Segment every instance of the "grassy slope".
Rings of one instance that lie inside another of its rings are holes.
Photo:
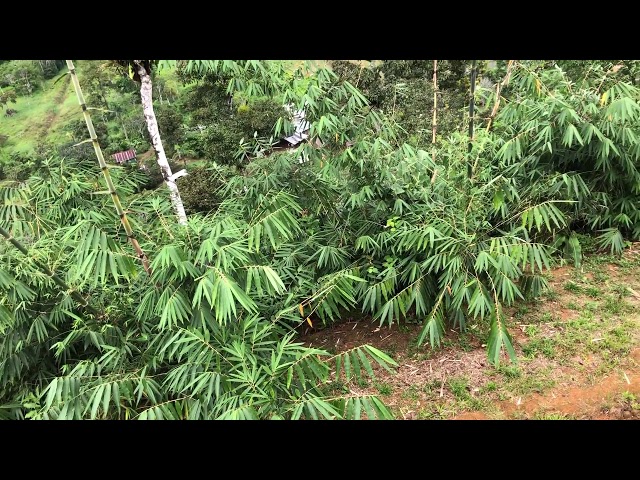
[[[16,103],[10,106],[19,112],[10,117],[0,115],[0,134],[8,135],[9,139],[3,148],[6,151],[15,151],[23,153],[33,151],[38,142],[44,140],[54,141],[60,140],[61,128],[68,119],[72,117],[73,108],[75,107],[72,87],[64,78],[56,83],[58,76],[44,82],[44,87],[30,96],[19,97]],[[51,128],[46,128],[53,114],[57,121],[51,124]],[[65,100],[60,104],[56,104],[56,100],[61,96]],[[59,73],[65,73],[66,68]]]
[[[45,141],[56,144],[70,141],[70,137],[64,132],[64,128],[70,121],[82,118],[71,83],[67,81],[66,77],[59,79],[66,71],[66,66],[57,76],[44,82],[43,88],[38,90],[31,96],[19,97],[16,103],[9,106],[19,112],[10,117],[0,115],[0,134],[9,136],[8,140],[2,148],[3,153],[19,152],[24,153],[32,152],[39,142]],[[183,88],[173,70],[163,69],[157,73],[166,81],[168,86],[180,92]],[[77,60],[76,67],[82,85],[83,60]],[[289,67],[293,68],[303,61],[288,61]],[[321,60],[316,62],[318,66],[325,66],[330,65],[327,61]],[[114,124],[110,128],[119,128]],[[87,102],[91,103],[88,97]]]
[[[58,81],[59,77],[66,72],[66,66],[57,76],[44,82],[44,87],[36,92],[31,96],[19,97],[16,103],[9,106],[19,112],[10,117],[0,115],[0,134],[9,136],[8,140],[2,148],[3,153],[17,152],[24,153],[32,152],[39,142],[45,141],[56,144],[70,142],[70,137],[64,131],[64,127],[72,120],[82,119],[82,115],[71,83],[64,77]],[[165,70],[159,73],[170,85],[177,89],[181,88],[173,71]],[[79,78],[82,86],[83,61],[79,60],[75,62]],[[91,99],[87,97],[87,102],[91,104]],[[94,122],[99,121],[99,117],[95,117]]]
[[[517,364],[509,363],[504,354],[498,368],[488,365],[486,354],[487,326],[472,327],[464,334],[449,332],[440,349],[433,350],[427,345],[417,348],[416,341],[421,325],[409,323],[387,327],[365,321],[343,323],[305,335],[301,340],[307,344],[338,353],[366,343],[388,353],[400,366],[394,376],[377,368],[376,379],[346,382],[344,376],[334,383],[335,390],[345,392],[379,394],[399,419],[597,419],[640,418],[640,241],[619,257],[596,255],[586,258],[583,267],[564,266],[547,272],[551,288],[539,298],[519,303],[506,311],[508,325],[518,357]]]

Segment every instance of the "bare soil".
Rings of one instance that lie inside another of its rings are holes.
[[[60,88],[54,99],[54,106],[45,119],[42,125],[41,130],[39,134],[39,138],[42,139],[46,138],[47,134],[54,123],[58,117],[57,108],[59,106],[65,101],[67,94],[68,87],[71,81],[71,76],[67,74],[67,77],[63,80],[63,84]]]
[[[579,269],[565,265],[549,272],[549,294],[508,309],[509,330],[519,359],[517,365],[510,364],[506,355],[499,368],[489,364],[486,354],[486,328],[481,325],[473,326],[464,333],[449,331],[441,348],[432,350],[428,344],[417,348],[416,341],[422,326],[410,323],[388,326],[369,319],[347,321],[319,330],[308,329],[302,336],[303,343],[337,353],[366,343],[390,355],[399,365],[394,375],[376,368],[376,379],[368,382],[346,384],[352,392],[377,394],[392,410],[398,419],[640,419],[640,292],[640,244],[633,244],[619,259],[611,258],[609,262],[591,262]]]

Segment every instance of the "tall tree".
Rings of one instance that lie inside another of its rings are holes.
[[[156,156],[157,162],[161,170],[166,185],[169,190],[171,202],[180,224],[185,226],[187,219],[184,207],[174,175],[168,162],[164,148],[161,139],[156,116],[153,107],[153,86],[151,78],[151,74],[152,66],[157,62],[150,60],[119,60],[119,64],[131,70],[133,79],[140,83],[140,92],[145,120]]]
[[[11,88],[4,91],[0,89],[0,108],[4,108],[6,106],[7,109],[9,109],[9,103],[16,103],[17,96],[15,90]]]

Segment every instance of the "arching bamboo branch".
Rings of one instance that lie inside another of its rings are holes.
[[[494,106],[490,115],[486,130],[489,131],[491,126],[492,121],[496,115],[500,104],[501,98],[501,94],[502,88],[508,84],[513,66],[515,60],[509,60],[507,65],[507,69],[506,74],[503,80],[497,84],[496,89],[496,100]]]
[[[65,291],[82,306],[90,310],[94,313],[98,313],[95,309],[89,305],[87,300],[75,290],[74,290],[46,265],[30,256],[28,250],[6,230],[0,226],[0,234],[10,243],[22,253],[33,261],[36,266],[44,273],[50,277],[53,281]]]

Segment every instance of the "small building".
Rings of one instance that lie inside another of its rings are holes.
[[[285,105],[285,109],[291,116],[291,122],[294,128],[294,133],[291,135],[280,139],[280,140],[276,145],[276,147],[289,149],[298,146],[300,143],[309,138],[310,123],[306,119],[304,110],[300,110],[294,111],[292,103],[288,105]],[[306,153],[303,151],[298,160],[299,163],[305,163],[308,159]]]
[[[299,110],[292,114],[292,123],[294,127],[294,133],[290,136],[283,138],[292,147],[297,145],[304,140],[308,139],[308,133],[310,128],[310,124],[305,118],[305,113],[303,110]],[[290,112],[291,107],[287,108]]]
[[[117,164],[124,164],[132,160],[135,161],[136,159],[136,153],[135,149],[129,149],[129,150],[118,152],[110,156],[112,157]]]

